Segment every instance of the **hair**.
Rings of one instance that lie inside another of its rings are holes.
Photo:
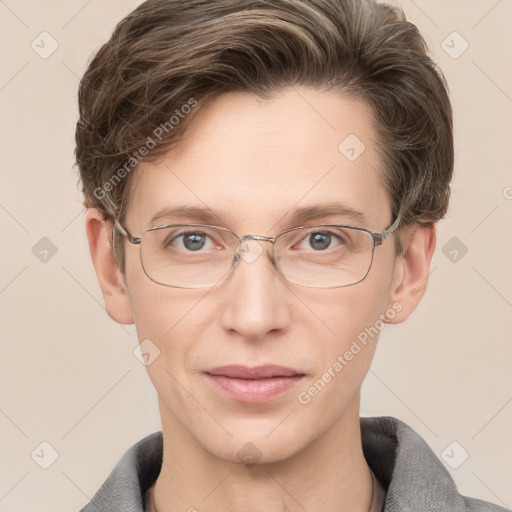
[[[443,218],[447,211],[454,160],[452,114],[446,81],[441,71],[429,56],[426,43],[415,25],[409,22],[399,8],[369,0],[147,0],[119,22],[112,35],[91,60],[79,85],[79,118],[76,128],[76,158],[87,208],[98,208],[105,220],[122,219],[126,212],[135,169],[140,161],[153,162],[179,141],[200,105],[216,95],[229,92],[244,92],[267,98],[289,86],[306,85],[362,99],[372,108],[385,186],[391,198],[392,215],[400,217],[400,225],[434,223]],[[123,247],[114,245],[114,252],[124,272]]]

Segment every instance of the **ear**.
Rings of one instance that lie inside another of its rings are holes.
[[[403,254],[396,258],[393,283],[393,292],[391,296],[392,307],[396,314],[393,318],[386,319],[387,323],[400,323],[407,319],[416,308],[424,295],[428,282],[431,261],[436,243],[436,234],[434,224],[427,225],[416,225],[404,227],[401,236]]]
[[[111,241],[112,233],[112,223],[105,221],[100,211],[94,208],[89,208],[86,213],[86,230],[91,257],[104,299],[106,311],[111,318],[117,322],[123,324],[133,324],[133,316],[128,298],[125,281],[124,277],[113,254]]]

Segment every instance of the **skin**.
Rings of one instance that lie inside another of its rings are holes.
[[[242,262],[224,283],[212,288],[184,289],[161,286],[148,279],[141,267],[138,247],[125,242],[126,273],[123,277],[110,249],[111,227],[94,208],[87,212],[86,227],[93,261],[110,317],[123,324],[135,323],[140,341],[148,338],[159,347],[160,356],[146,368],[158,394],[164,441],[163,467],[154,487],[155,504],[159,512],[183,511],[193,507],[201,511],[342,511],[367,512],[371,502],[371,476],[362,451],[359,424],[360,387],[372,361],[378,337],[374,338],[305,406],[296,397],[322,376],[365,327],[373,326],[380,315],[399,303],[402,309],[388,323],[401,323],[413,312],[424,294],[435,241],[434,226],[407,226],[398,231],[405,252],[397,257],[393,237],[376,249],[372,266],[367,278],[354,286],[330,289],[304,288],[285,281],[272,267],[268,243],[260,242],[265,251],[252,263]],[[136,171],[136,182],[124,226],[137,237],[147,228],[154,213],[165,206],[182,204],[211,208],[218,216],[218,223],[240,234],[273,236],[290,226],[288,218],[295,207],[338,201],[362,212],[366,218],[366,227],[380,232],[391,224],[391,201],[384,187],[371,110],[361,101],[308,87],[283,90],[268,101],[241,93],[223,94],[201,106],[181,141],[158,164],[141,164]],[[299,370],[306,375],[298,385],[272,401],[256,405],[235,402],[212,387],[203,372],[210,367],[236,363],[252,367],[262,364],[278,364]],[[367,149],[352,163],[337,149],[340,142],[353,132],[363,141]],[[243,465],[236,454],[247,442],[256,446],[261,456],[255,465]],[[344,222],[352,219],[326,216],[309,224]]]

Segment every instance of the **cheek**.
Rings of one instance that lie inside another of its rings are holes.
[[[314,374],[297,391],[296,399],[302,412],[315,432],[320,433],[336,422],[354,400],[369,369],[375,350],[378,337],[385,324],[380,317],[385,311],[387,294],[371,280],[366,280],[354,286],[337,290],[335,294],[330,295],[326,294],[321,301],[320,316],[329,329],[329,334],[317,338],[310,354],[311,359],[316,361]]]
[[[195,290],[188,297],[187,290],[174,289],[162,286],[152,282],[144,276],[140,281],[134,281],[134,295],[131,299],[138,339],[141,344],[141,351],[148,353],[150,358],[149,364],[145,363],[148,375],[160,398],[164,400],[168,408],[178,413],[186,410],[193,405],[182,392],[181,385],[189,390],[189,354],[198,338],[197,326],[194,320],[195,314],[201,310],[200,299]]]
[[[316,310],[317,316],[325,326],[324,334],[315,337],[310,333],[314,342],[312,358],[316,360],[315,371],[315,378],[329,383],[336,382],[333,387],[346,386],[349,381],[351,386],[361,381],[366,374],[372,360],[379,334],[386,325],[383,319],[387,311],[388,291],[377,278],[367,279],[356,285],[337,290],[332,294],[325,290],[323,295],[317,295],[315,304],[319,307]],[[305,325],[301,325],[303,329],[308,329]],[[343,385],[340,381],[347,381]]]
[[[317,315],[327,328],[327,338],[330,338],[339,350],[348,345],[361,334],[377,324],[377,328],[383,328],[381,316],[386,312],[390,295],[389,291],[388,276],[384,277],[376,273],[355,285],[344,288],[321,291],[315,298],[314,304],[318,305]]]
[[[139,340],[149,338],[155,341],[162,351],[170,345],[186,345],[188,338],[193,339],[195,326],[194,320],[196,312],[201,310],[201,299],[204,292],[200,295],[197,290],[186,290],[162,286],[151,281],[144,275],[139,279],[132,281],[132,287],[133,293],[129,295]]]
[[[213,310],[206,308],[208,290],[197,290],[166,287],[153,282],[145,275],[143,271],[139,272],[135,269],[128,277],[129,298],[134,318],[138,339],[142,342],[149,339],[157,348],[159,353],[158,364],[148,366],[147,369],[152,379],[156,378],[156,372],[168,371],[176,376],[186,374],[189,369],[190,361],[190,353],[198,342],[204,335],[212,321]]]
[[[186,296],[187,290],[163,286],[150,280],[143,270],[138,250],[130,251],[126,256],[126,281],[129,300],[140,341],[146,338],[157,340],[162,340],[184,314],[187,303],[182,299]]]

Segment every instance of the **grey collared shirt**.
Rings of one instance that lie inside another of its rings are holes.
[[[474,498],[463,496],[458,492],[453,479],[448,471],[423,439],[410,427],[396,418],[386,416],[380,417],[360,418],[363,451],[368,464],[386,491],[383,512],[512,512],[508,509]],[[90,502],[79,512],[145,512],[145,491],[154,483],[161,469],[163,448],[163,436],[160,430],[144,438],[129,449],[116,465],[107,479]]]

